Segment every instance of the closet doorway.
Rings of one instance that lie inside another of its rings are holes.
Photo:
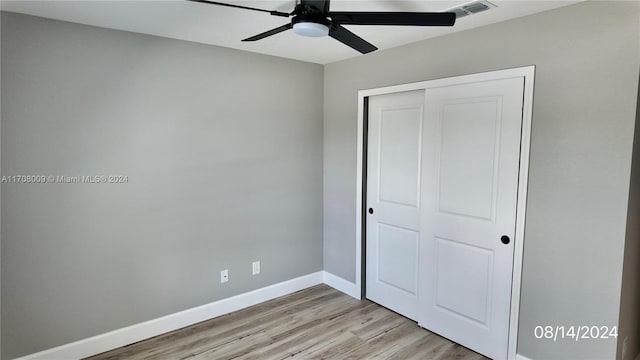
[[[363,147],[361,154],[366,176],[360,214],[365,238],[363,255],[365,260],[364,287],[367,298],[416,321],[423,327],[491,358],[512,358],[515,353],[522,256],[532,94],[533,66],[417,83],[359,92]]]

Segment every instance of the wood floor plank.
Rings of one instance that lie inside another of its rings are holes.
[[[259,344],[263,349],[252,353],[258,359],[268,358],[285,352],[296,353],[309,346],[309,342],[317,342],[318,338],[330,336],[331,333],[329,324],[334,324],[334,327],[342,328],[345,324],[339,325],[338,319],[343,319],[357,312],[356,310],[362,306],[359,302],[355,302],[348,298],[344,298],[346,301],[342,303],[335,303],[331,306],[325,306],[319,309],[312,309],[308,312],[300,313],[301,317],[282,322],[278,325],[271,327],[266,330],[270,335],[271,343]],[[214,349],[212,353],[218,351]]]
[[[249,359],[256,360],[279,356],[276,354],[289,353],[290,355],[303,356],[300,354],[309,354],[316,351],[325,346],[329,346],[352,326],[359,323],[359,318],[368,313],[374,312],[380,308],[372,303],[363,304],[359,302],[349,301],[350,305],[341,309],[337,309],[334,317],[329,317],[320,322],[316,322],[310,331],[299,332],[294,336],[285,337],[281,334],[274,336],[277,341],[270,346],[256,353],[254,357],[249,357]]]
[[[444,359],[481,360],[483,356],[419,327],[416,323],[368,300],[358,301],[325,285],[319,285],[298,292],[165,334],[88,358],[92,360],[117,359],[168,359],[217,360],[335,359],[436,360]]]

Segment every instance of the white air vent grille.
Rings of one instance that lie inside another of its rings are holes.
[[[446,10],[446,12],[452,12],[456,13],[456,18],[462,18],[462,17],[478,13],[489,10],[497,6],[485,0],[477,0],[475,1],[469,2],[453,8]]]

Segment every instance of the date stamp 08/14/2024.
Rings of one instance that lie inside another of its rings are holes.
[[[536,339],[547,340],[552,341],[569,340],[577,342],[583,340],[581,341],[600,339],[615,339],[618,337],[617,326],[605,326],[573,325],[569,326],[559,325],[539,325],[534,328],[534,335]]]

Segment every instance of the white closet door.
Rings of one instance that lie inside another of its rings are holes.
[[[373,96],[369,100],[367,199],[366,258],[366,297],[407,317],[417,321],[418,307],[418,295],[419,243],[420,239],[419,222],[421,203],[420,196],[421,176],[424,90]]]
[[[524,78],[512,78],[427,89],[423,135],[422,185],[420,272],[420,309],[419,322],[421,326],[492,358],[505,359],[507,355],[514,244],[514,239],[518,182]]]

